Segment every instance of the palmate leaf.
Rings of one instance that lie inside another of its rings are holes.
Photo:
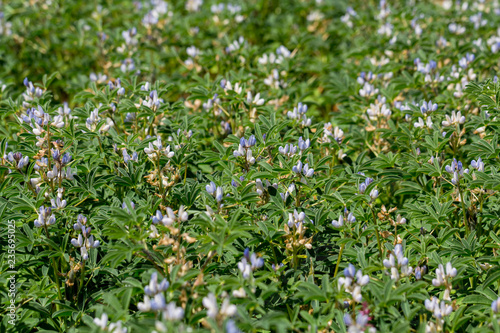
[[[31,211],[36,212],[37,210],[33,203],[29,200],[26,198],[22,197],[18,197],[16,198],[11,198],[10,197],[9,202],[14,205],[12,209],[14,210],[21,211]]]
[[[329,298],[328,297],[325,292],[320,289],[319,287],[312,283],[306,282],[302,282],[299,287],[299,292],[294,296],[298,297],[303,298],[304,302],[309,302],[314,300],[321,301],[325,301]]]
[[[471,144],[471,151],[473,151],[475,155],[475,156],[480,157],[484,159],[488,159],[493,158],[499,154],[500,153],[500,149],[498,146],[498,139],[496,135],[495,135],[491,141],[492,142],[490,142],[483,140],[479,140],[476,142]]]

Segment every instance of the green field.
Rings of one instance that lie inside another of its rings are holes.
[[[500,1],[463,1],[231,0],[143,1],[79,0],[0,0],[0,332],[160,332],[316,332],[321,333],[398,332],[500,332],[500,84],[497,77],[500,63]]]

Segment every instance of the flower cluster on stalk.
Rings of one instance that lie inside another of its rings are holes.
[[[336,228],[342,228],[344,225],[344,220],[349,223],[351,224],[357,221],[356,220],[356,219],[352,212],[349,212],[345,207],[343,214],[339,214],[339,216],[338,220],[334,220],[332,221],[332,225]]]
[[[98,326],[101,330],[113,333],[127,333],[128,329],[127,328],[122,326],[122,321],[118,321],[114,323],[109,323],[109,319],[107,314],[106,313],[102,313],[101,318],[94,318],[93,322]]]
[[[294,212],[289,214],[288,223],[284,224],[286,249],[289,251],[298,251],[304,247],[308,249],[312,249],[312,237],[306,237],[306,232],[307,228],[305,225],[305,219],[306,217],[304,212],[298,212],[295,209]]]
[[[91,227],[87,227],[87,218],[80,213],[77,218],[77,222],[73,226],[74,230],[80,232],[77,238],[71,238],[71,244],[77,248],[80,248],[80,253],[83,261],[88,260],[88,252],[91,248],[95,248],[99,247],[100,243],[98,240],[94,240],[93,235],[90,235],[91,231]]]
[[[288,118],[289,118],[298,122],[302,125],[300,126],[306,127],[311,126],[312,120],[312,119],[307,117],[306,114],[308,107],[307,105],[300,102],[296,105],[298,106],[294,107],[293,111],[288,111],[287,114]]]
[[[463,178],[464,174],[468,174],[469,170],[468,169],[464,169],[463,166],[462,162],[458,161],[454,158],[451,163],[450,165],[446,165],[445,169],[448,173],[452,175],[451,183],[456,186],[460,183],[460,179]]]
[[[29,158],[30,157],[26,156],[23,157],[22,153],[17,152],[15,153],[9,152],[7,156],[4,156],[4,158],[13,164],[15,168],[21,170],[26,166],[29,164]]]
[[[368,314],[367,311],[360,311],[356,316],[354,321],[350,314],[345,314],[343,318],[344,323],[347,327],[347,333],[363,333],[367,332],[370,333],[374,333],[377,331],[375,327],[368,322],[372,319]]]
[[[251,273],[257,269],[262,267],[264,264],[264,259],[259,257],[258,257],[256,253],[250,253],[250,252],[249,248],[245,248],[244,255],[241,260],[238,264],[239,269],[242,274],[243,278],[248,279],[251,275]]]
[[[313,176],[314,174],[314,169],[309,167],[309,164],[307,163],[303,164],[302,161],[299,160],[296,165],[294,165],[291,170],[299,176],[301,176],[301,174],[305,177],[309,178]]]
[[[228,317],[232,317],[236,315],[237,309],[235,305],[231,304],[229,298],[224,298],[224,299],[219,309],[219,306],[215,294],[210,293],[205,297],[203,298],[202,302],[204,306],[207,310],[207,315],[211,318],[221,321]]]
[[[245,161],[245,166],[248,168],[249,165],[251,165],[255,164],[256,160],[253,156],[252,149],[251,149],[256,143],[256,139],[254,135],[251,135],[247,140],[243,137],[242,137],[239,144],[238,149],[233,152],[233,156],[236,157],[242,157]]]
[[[429,299],[425,300],[425,306],[428,311],[432,312],[433,317],[435,318],[436,322],[428,322],[426,326],[426,332],[432,333],[436,332],[442,332],[444,323],[444,317],[448,316],[453,312],[453,307],[445,302],[444,300],[440,301],[437,297],[432,297]]]
[[[164,292],[169,288],[169,283],[165,278],[158,284],[158,276],[156,272],[151,275],[149,284],[144,289],[144,293],[145,293],[143,301],[138,303],[138,309],[143,312],[150,312],[161,313],[164,320],[175,321],[182,320],[184,316],[184,309],[181,307],[177,307],[175,302],[166,303]]]
[[[363,275],[362,269],[356,270],[355,265],[349,264],[344,270],[344,277],[340,277],[338,280],[338,288],[348,293],[352,296],[353,301],[359,303],[363,300],[361,292],[363,286],[367,285],[370,281],[369,275]]]
[[[443,299],[447,301],[451,301],[450,295],[452,290],[452,280],[457,274],[457,269],[452,266],[451,262],[448,262],[445,269],[441,263],[435,271],[436,275],[436,279],[432,279],[432,284],[436,287],[444,286],[445,288]]]
[[[43,227],[45,228],[56,223],[56,219],[54,214],[52,213],[52,209],[49,207],[41,206],[39,209],[38,213],[38,217],[34,222],[35,227],[39,227],[37,228]]]
[[[149,142],[148,148],[144,148],[144,152],[148,155],[148,157],[152,159],[156,159],[162,156],[166,156],[167,158],[171,158],[175,155],[175,151],[171,151],[170,144],[163,148],[161,136],[160,138],[159,135],[153,142]]]
[[[206,191],[216,199],[217,203],[221,203],[223,199],[223,189],[221,186],[217,186],[214,182],[210,182],[210,184],[206,185]]]
[[[383,260],[384,266],[388,269],[390,269],[391,279],[398,281],[402,277],[411,275],[413,271],[412,267],[408,265],[408,258],[404,257],[403,250],[403,246],[400,244],[396,244],[393,253],[390,253],[389,258]]]

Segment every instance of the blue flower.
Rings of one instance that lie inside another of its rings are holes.
[[[432,103],[432,101],[426,102],[427,101],[422,101],[422,105],[420,106],[420,110],[422,114],[424,114],[428,112],[432,112],[437,110],[438,106],[436,103]]]
[[[210,184],[208,185],[206,185],[206,190],[209,194],[214,195],[215,192],[217,188],[216,184],[214,182],[210,182]]]
[[[65,153],[62,158],[61,163],[63,166],[67,164],[71,161],[72,157],[69,153]]]
[[[500,311],[500,298],[497,298],[499,299],[493,301],[491,305],[491,308],[494,313],[499,313]]]
[[[150,296],[154,296],[161,293],[166,290],[167,290],[169,286],[169,282],[165,279],[163,279],[158,285],[158,280],[157,273],[155,272],[150,276],[150,281],[148,286],[145,286],[144,291],[146,295]]]
[[[356,273],[356,271],[355,266],[350,263],[349,262],[348,268],[347,266],[344,270],[344,275],[345,277],[354,278]]]
[[[310,139],[305,140],[304,141],[302,137],[303,136],[299,137],[298,144],[299,149],[302,151],[310,147]]]
[[[367,177],[364,182],[360,184],[358,188],[359,188],[359,192],[360,194],[364,194],[364,191],[365,193],[367,187],[373,182],[373,179],[369,177]],[[363,173],[362,175],[364,175]]]
[[[254,135],[252,135],[246,140],[243,136],[240,140],[240,145],[244,148],[249,148],[255,145],[256,143],[256,139]]]
[[[471,166],[479,171],[484,172],[484,163],[480,157],[479,157],[477,161],[473,160],[471,162]]]

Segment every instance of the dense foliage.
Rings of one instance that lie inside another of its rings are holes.
[[[0,5],[0,245],[0,332],[8,332],[404,332],[500,332],[500,258],[499,145],[500,85],[497,81],[500,45],[500,7],[497,1],[398,1],[284,0],[276,1],[146,0],[142,1],[16,0]]]

